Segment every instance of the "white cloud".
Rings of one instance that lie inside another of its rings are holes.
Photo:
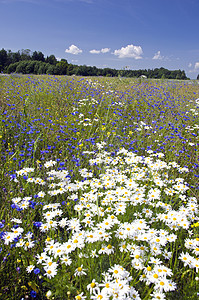
[[[199,62],[196,62],[194,66],[190,63],[189,66],[191,69],[187,72],[191,73],[194,73],[199,72]],[[191,68],[192,67],[194,68]]]
[[[155,53],[154,57],[151,59],[157,60],[161,60],[165,57],[163,55],[162,57],[159,50],[157,53]]]
[[[100,50],[95,50],[95,49],[88,51],[92,54],[97,54],[104,53],[108,53],[110,50],[110,48],[103,48]]]
[[[101,51],[101,53],[108,53],[110,50],[110,48],[102,48]]]
[[[65,51],[67,53],[68,53],[72,54],[77,55],[83,52],[83,51],[76,46],[75,45],[71,45],[68,50],[67,48]]]
[[[141,46],[135,46],[132,44],[130,45],[125,46],[127,47],[121,47],[123,48],[114,51],[113,54],[119,57],[120,58],[130,58],[139,59],[143,58],[141,56],[143,52]]]
[[[195,65],[194,69],[195,67],[195,70],[198,70],[199,68],[199,62],[196,62]]]
[[[96,50],[95,49],[88,51],[92,54],[99,54],[100,52],[100,50]]]
[[[189,63],[188,67],[191,68],[192,67],[192,63]]]

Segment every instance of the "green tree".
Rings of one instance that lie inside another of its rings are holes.
[[[46,64],[40,61],[35,61],[34,68],[33,74],[34,72],[34,74],[38,74],[39,69],[40,65],[44,64]]]
[[[46,67],[48,64],[42,62],[38,62],[36,66],[35,67],[37,71],[37,74],[46,74]]]
[[[13,52],[10,50],[8,50],[7,55],[7,63],[8,67],[9,65],[20,61],[21,60],[21,56],[18,50],[18,52]]]
[[[19,73],[26,74],[26,68],[29,63],[29,61],[20,61],[17,66],[16,69],[16,73]]]
[[[67,61],[62,61],[62,60],[56,64],[56,68],[55,68],[57,76],[58,75],[66,75],[67,73],[68,64]]]
[[[54,55],[50,55],[49,58],[47,55],[46,62],[47,63],[48,63],[52,65],[56,65],[57,61],[56,57]]]
[[[182,80],[186,80],[187,79],[184,69],[181,73],[181,78]]]
[[[7,73],[10,73],[8,74],[16,72],[16,69],[19,63],[17,61],[16,63],[10,64],[7,68]]]
[[[87,72],[88,67],[85,65],[81,66],[75,66],[76,71],[75,69],[75,75],[86,76],[88,76],[88,70]]]
[[[25,70],[27,75],[28,74],[33,74],[34,73],[35,65],[36,61],[29,61],[27,64]]]
[[[1,73],[4,69],[6,65],[7,61],[7,51],[6,50],[2,48],[2,50],[0,50],[0,71]]]
[[[51,66],[48,62],[48,64],[46,64],[46,68],[47,66],[46,70],[46,74],[54,75],[56,72],[56,66],[52,65]]]
[[[67,70],[67,75],[73,75],[74,73],[74,65],[70,64],[69,63]]]
[[[177,80],[181,80],[181,74],[177,73],[176,78]]]
[[[29,49],[22,49],[21,51],[20,49],[21,60],[31,60],[31,50]]]
[[[198,73],[197,80],[199,80],[199,75]]]
[[[44,55],[40,50],[39,52],[35,51],[34,51],[32,56],[32,60],[41,61],[45,62],[43,61],[45,61]]]

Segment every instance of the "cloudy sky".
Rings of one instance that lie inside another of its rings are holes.
[[[0,49],[15,51],[22,49],[29,49],[33,51],[42,51],[45,56],[53,54],[58,58],[65,58],[70,63],[81,65],[89,65],[103,68],[108,67],[119,69],[125,68],[134,69],[152,69],[162,67],[172,70],[177,69],[185,70],[187,76],[195,79],[199,73],[199,39],[198,22],[199,0],[0,0]]]

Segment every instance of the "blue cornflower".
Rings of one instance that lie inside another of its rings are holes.
[[[38,268],[36,268],[33,270],[34,274],[39,274],[40,273],[40,269]]]
[[[37,294],[36,292],[32,290],[30,293],[30,295],[32,298],[36,298]]]
[[[34,222],[33,225],[39,228],[42,224],[42,222]]]
[[[0,228],[3,228],[4,226],[4,225],[1,221],[0,223]]]

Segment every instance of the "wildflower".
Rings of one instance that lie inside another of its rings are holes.
[[[106,246],[104,245],[102,245],[100,250],[97,252],[100,254],[105,254],[106,252]]]
[[[91,250],[91,253],[90,255],[93,259],[95,257],[99,257],[96,253],[97,250],[95,249],[93,250]]]
[[[47,161],[44,165],[45,168],[48,168],[55,165],[57,162],[55,161],[49,160],[51,161]]]
[[[131,287],[129,295],[130,297],[130,299],[141,300],[140,296],[139,295],[138,291],[135,290],[135,288]]]
[[[63,252],[63,247],[61,245],[57,244],[55,249],[53,250],[53,254],[55,258],[62,256]]]
[[[78,219],[74,218],[69,220],[68,220],[67,224],[70,229],[73,229],[71,230],[78,232],[76,231],[80,231],[81,227],[80,222]]]
[[[122,266],[118,265],[115,264],[113,267],[109,268],[109,272],[112,273],[113,277],[116,278],[123,278],[126,274],[124,268]]]
[[[22,221],[20,219],[14,218],[10,220],[13,222],[18,223],[22,223]]]
[[[159,299],[157,300],[162,300],[166,299],[166,295],[164,293],[160,292],[154,291],[152,295],[151,293],[151,297],[153,297],[150,299],[154,300]]]
[[[14,238],[15,238],[15,234],[12,232],[6,232],[3,236],[3,238],[6,246],[7,245],[10,243],[13,242]]]
[[[41,232],[44,232],[48,230],[49,228],[48,229],[48,224],[46,223],[42,223],[44,224],[41,224],[40,228]]]
[[[93,291],[93,295],[90,296],[90,299],[97,300],[108,300],[110,299],[108,295],[107,296],[106,291],[100,291],[100,289],[97,289]]]
[[[197,248],[196,246],[193,250],[193,251],[195,255],[199,255],[199,245]]]
[[[99,284],[97,283],[95,279],[93,279],[91,283],[87,285],[87,290],[89,290],[90,294],[97,290],[99,288]]]
[[[20,239],[19,242],[16,243],[16,247],[23,247],[25,245],[25,241],[22,239]]]
[[[103,287],[102,292],[104,291],[107,295],[108,294],[112,291],[113,285],[112,279],[110,275],[109,274],[105,274],[104,277],[104,281],[103,279],[102,283],[99,284],[99,287]]]
[[[42,263],[42,261],[46,261],[48,257],[46,253],[47,252],[42,252],[44,253],[38,254],[36,255],[37,261],[37,263]]]
[[[27,173],[34,172],[34,168],[26,168],[22,169],[18,171],[16,171],[16,174],[19,176],[27,175]]]
[[[12,228],[12,230],[15,235],[16,236],[20,235],[24,230],[23,228],[19,227],[17,228]]]
[[[83,293],[80,294],[76,296],[75,295],[75,300],[82,300],[86,299],[86,296],[83,296]]]
[[[74,243],[73,244],[72,240],[69,239],[68,242],[64,243],[63,246],[63,250],[65,254],[68,254],[72,252],[76,247]]]
[[[86,275],[86,271],[85,273],[86,269],[83,269],[83,265],[79,266],[81,267],[76,268],[75,272],[74,273],[75,276],[79,276]]]
[[[24,250],[30,249],[31,248],[35,246],[35,241],[28,240],[28,241],[24,243]]]
[[[33,265],[29,265],[26,269],[27,272],[30,273],[34,270],[35,266]]]
[[[37,195],[39,197],[44,198],[45,194],[46,196],[45,192],[40,191]]]
[[[128,250],[126,248],[126,242],[125,244],[124,242],[120,244],[120,248],[119,248],[121,252],[128,252]]]
[[[57,270],[55,266],[53,264],[52,266],[46,267],[43,269],[47,272],[43,275],[47,275],[46,276],[51,279],[52,278],[57,274]]]
[[[155,287],[154,288],[161,292],[167,292],[172,291],[176,289],[176,286],[172,281],[165,278],[161,277],[161,279],[160,279],[155,283]]]
[[[19,203],[19,207],[22,209],[27,209],[29,206],[29,202],[27,201],[21,201],[23,202]]]
[[[93,227],[94,223],[90,217],[87,217],[81,221],[86,224],[84,225],[88,227]]]
[[[191,254],[187,253],[185,255],[184,251],[179,257],[180,260],[182,260],[185,266],[188,266],[192,264],[193,258],[189,255]]]
[[[71,265],[72,261],[69,256],[65,255],[64,254],[61,258],[62,263],[64,263],[66,265]]]
[[[32,290],[30,293],[30,295],[32,298],[36,298],[37,293],[35,292],[37,291]]]
[[[40,273],[40,269],[39,268],[35,268],[33,272],[35,273],[33,274],[37,274],[36,275]]]
[[[43,214],[44,218],[48,220],[52,219],[56,216],[56,212],[54,211],[47,211],[47,212]]]
[[[47,299],[50,299],[52,295],[52,293],[49,289],[49,291],[47,291],[46,295]]]

